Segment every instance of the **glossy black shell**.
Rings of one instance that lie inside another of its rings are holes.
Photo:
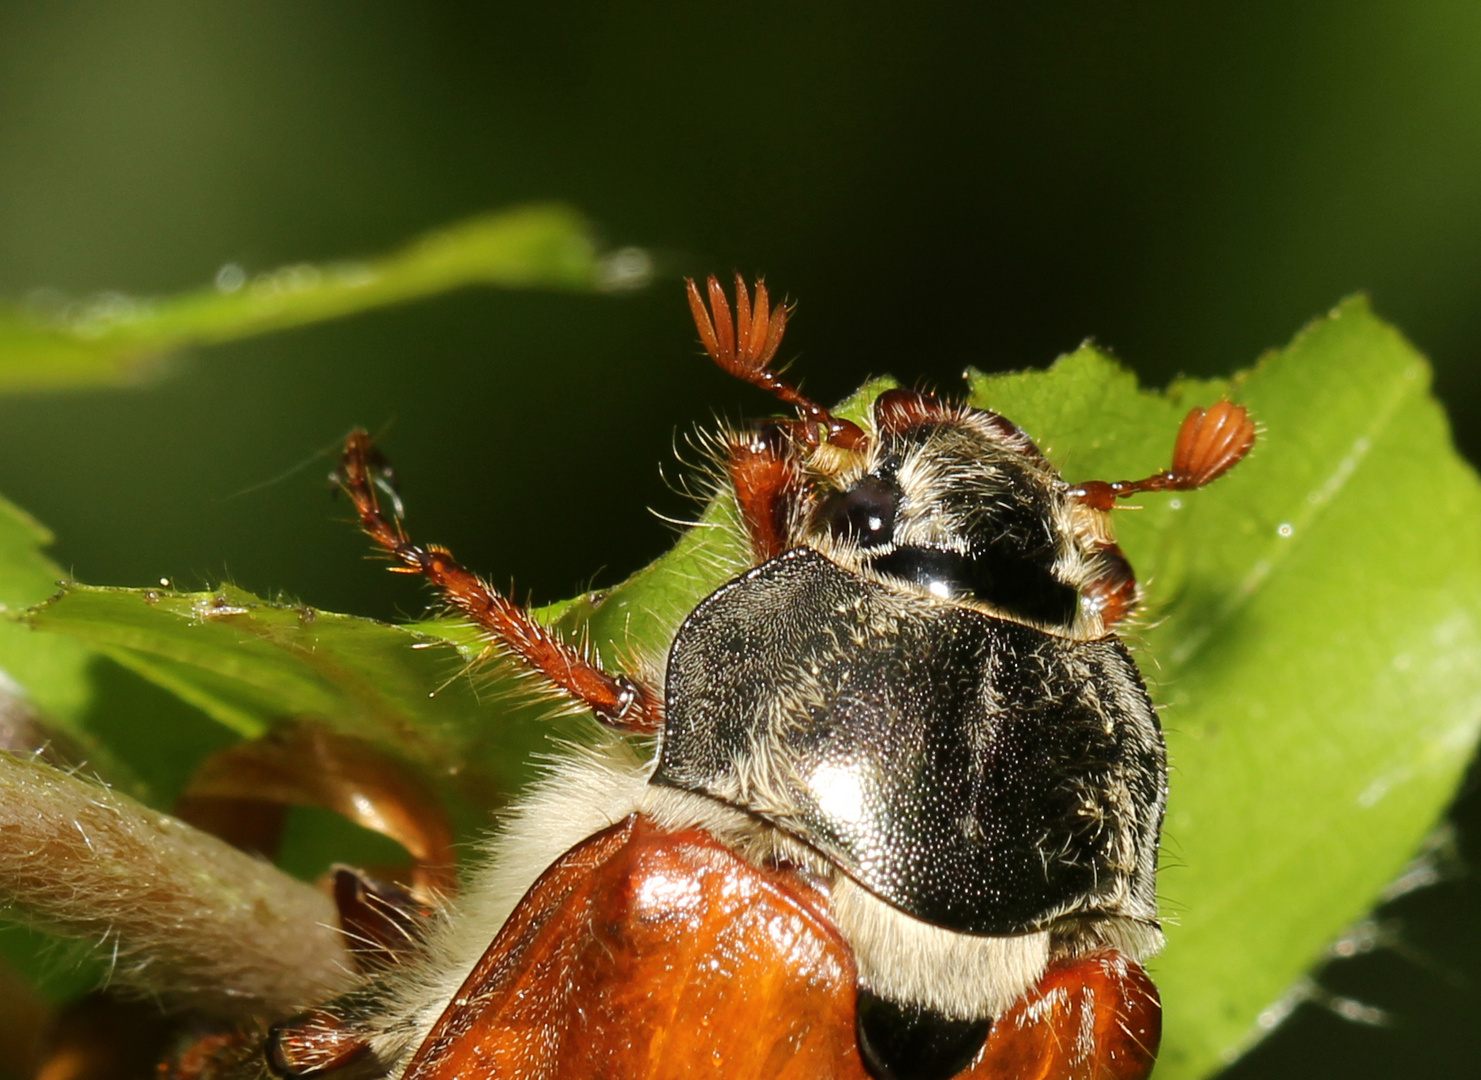
[[[1165,761],[1160,729],[1133,661],[1117,638],[1077,641],[986,614],[980,610],[887,586],[844,569],[811,548],[799,547],[752,570],[713,593],[684,621],[669,656],[664,744],[653,782],[711,796],[770,821],[816,849],[871,892],[907,914],[947,929],[974,934],[1011,934],[1040,929],[1065,913],[1110,913],[1155,919],[1152,878],[1165,790]]]

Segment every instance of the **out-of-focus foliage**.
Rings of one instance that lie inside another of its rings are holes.
[[[388,256],[350,262],[294,264],[248,278],[241,268],[230,265],[218,272],[215,287],[167,299],[138,299],[111,293],[48,310],[43,307],[0,309],[0,390],[38,390],[115,383],[141,375],[151,364],[186,346],[221,343],[364,311],[469,285],[587,289],[639,285],[644,264],[600,259],[585,222],[571,210],[558,206],[535,206],[485,215],[428,233]]]

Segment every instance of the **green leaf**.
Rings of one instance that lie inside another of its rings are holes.
[[[61,571],[41,550],[53,541],[50,532],[19,508],[0,497],[0,745],[20,750],[33,749],[59,741],[66,742],[65,752],[131,790],[139,791],[138,779],[86,729],[85,717],[94,700],[93,653],[77,642],[29,633],[18,614],[56,592]]]
[[[0,667],[19,685],[28,689],[34,701],[57,717],[74,721],[86,705],[87,695],[84,673],[88,651],[71,643],[36,637],[11,618],[0,622]],[[0,612],[18,612],[41,601],[57,591],[57,581],[64,575],[41,551],[53,541],[50,533],[22,510],[0,497]]]
[[[352,314],[471,285],[573,289],[622,288],[642,283],[645,259],[601,258],[583,217],[560,205],[534,205],[483,215],[425,234],[397,251],[378,258],[318,265],[304,262],[247,278],[243,272],[223,271],[216,286],[165,299],[137,299],[111,294],[63,306],[49,313],[14,307],[0,309],[0,391],[79,387],[120,382],[147,372],[152,361],[186,346],[219,343]]]
[[[277,720],[308,720],[373,741],[421,764],[485,806],[530,776],[532,754],[545,749],[551,705],[498,683],[498,666],[469,674],[468,661],[446,638],[469,635],[444,626],[440,637],[359,617],[320,612],[310,607],[268,603],[231,586],[205,593],[69,586],[58,596],[30,612],[32,628],[80,641],[178,695],[245,739],[263,736]]]

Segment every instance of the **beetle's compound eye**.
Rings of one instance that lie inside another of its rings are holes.
[[[992,1019],[958,1020],[915,1006],[902,1005],[878,996],[865,987],[859,987],[856,1026],[859,1049],[867,1070],[877,1080],[947,1080],[965,1069],[981,1050],[991,1027]]]
[[[875,476],[866,476],[846,492],[836,493],[824,501],[820,518],[834,538],[850,538],[866,549],[889,543],[893,538],[899,493],[894,484]]]

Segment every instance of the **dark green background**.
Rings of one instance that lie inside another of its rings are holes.
[[[645,244],[659,260],[653,288],[624,297],[478,292],[189,356],[168,379],[124,390],[0,399],[0,488],[58,531],[57,557],[83,581],[116,584],[235,582],[335,609],[384,616],[420,611],[421,595],[374,570],[323,481],[329,449],[352,424],[385,425],[417,532],[542,600],[620,576],[663,550],[671,533],[647,511],[687,512],[656,468],[697,422],[769,408],[700,361],[677,284],[681,273],[757,271],[800,303],[787,351],[818,398],[837,398],[873,372],[950,388],[961,369],[1036,366],[1094,335],[1155,384],[1175,373],[1222,374],[1246,363],[1357,288],[1432,357],[1464,451],[1481,455],[1477,344],[1481,334],[1481,6],[1470,2],[982,5],[410,4],[254,0],[252,4],[133,2],[0,4],[0,295],[116,289],[148,296],[200,285],[230,260],[252,272],[299,260],[373,253],[448,219],[521,200],[563,198],[586,210],[611,244]],[[1402,900],[1392,912],[1400,948],[1328,970],[1323,984],[1390,1011],[1390,1029],[1360,1028],[1309,1006],[1236,1069],[1236,1076],[1468,1075],[1481,1054],[1481,890],[1461,879]],[[1461,804],[1462,848],[1477,852],[1475,798]]]

